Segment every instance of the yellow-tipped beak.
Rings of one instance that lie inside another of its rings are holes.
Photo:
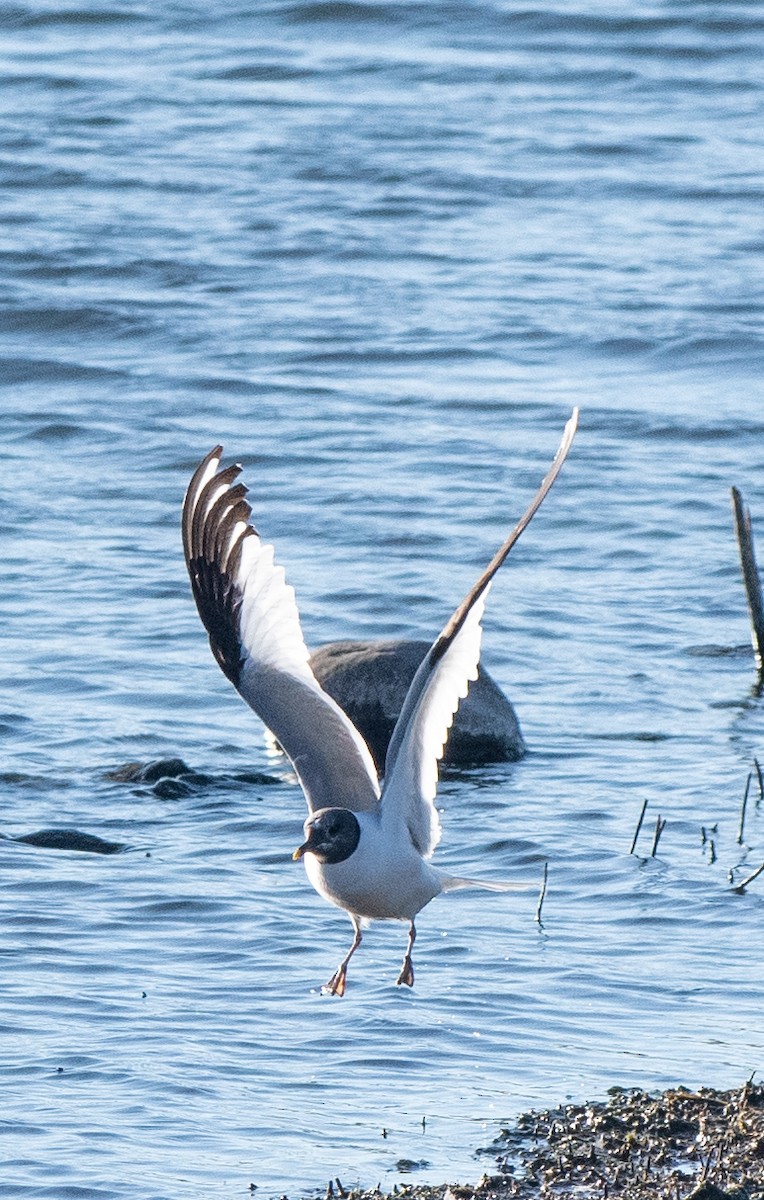
[[[297,848],[293,853],[292,857],[294,861],[302,859],[304,855],[310,848],[308,842],[306,842]]]

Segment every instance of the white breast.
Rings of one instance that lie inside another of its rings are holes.
[[[309,880],[320,895],[337,906],[366,919],[390,919],[411,920],[426,904],[443,890],[440,874],[422,858],[413,845],[405,826],[393,840],[387,827],[383,835],[377,813],[357,813],[361,831],[358,847],[347,860],[336,864],[322,864],[311,854],[306,854],[304,860]]]

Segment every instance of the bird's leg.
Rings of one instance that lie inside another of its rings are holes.
[[[413,988],[414,980],[414,971],[411,956],[412,949],[416,938],[416,931],[413,919],[410,923],[406,953],[403,961],[402,968],[396,983],[398,985],[404,984]]]
[[[360,919],[351,914],[355,932],[355,936],[349,951],[338,967],[331,979],[325,984],[322,990],[332,995],[343,996],[345,992],[347,971],[348,964],[352,956],[361,944],[362,939]]]

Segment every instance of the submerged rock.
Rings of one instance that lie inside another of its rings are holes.
[[[115,854],[125,849],[125,844],[109,841],[94,835],[71,829],[47,829],[6,839],[42,848],[104,854]]]
[[[105,773],[105,778],[118,783],[149,785],[152,792],[161,799],[179,799],[191,795],[200,788],[227,786],[233,781],[255,786],[277,784],[282,781],[276,776],[256,771],[248,771],[213,776],[193,769],[180,758],[168,757],[144,763],[131,761],[114,768]]]
[[[160,780],[169,778],[174,779],[182,775],[192,775],[190,768],[179,758],[166,758],[151,761],[147,763],[135,762],[128,762],[107,772],[106,777],[114,782],[127,782],[154,783]]]
[[[311,667],[322,686],[346,712],[366,740],[378,769],[382,769],[390,737],[410,684],[419,665],[430,647],[426,641],[397,640],[393,641],[340,641],[324,645],[311,656]],[[523,757],[526,748],[513,707],[488,673],[482,667],[459,708],[446,747],[443,762],[452,765],[465,765],[499,761],[515,761]]]

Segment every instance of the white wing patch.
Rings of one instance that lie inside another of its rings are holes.
[[[309,682],[316,682],[308,665],[309,655],[302,633],[294,590],[291,586],[286,584],[284,569],[274,564],[274,547],[262,543],[258,535],[253,532],[243,541],[241,558],[234,582],[243,596],[239,617],[239,629],[241,640],[249,658],[261,664],[281,668]]]
[[[469,683],[477,679],[482,632],[481,623],[489,584],[471,606],[463,623],[443,654],[433,662],[433,649],[427,655],[414,680],[400,719],[401,725],[410,697],[416,701],[408,714],[392,764],[389,757],[383,793],[383,820],[401,820],[406,823],[415,846],[423,856],[429,857],[440,840],[441,832],[439,818],[434,804],[438,779],[438,767],[459,702],[468,694]],[[423,681],[417,689],[417,679],[421,672]]]
[[[477,677],[481,635],[480,622],[491,581],[530,522],[555,482],[571,447],[578,426],[578,409],[574,408],[553,461],[528,507],[478,579],[454,612],[421,664],[413,679],[390,741],[385,762],[385,784],[382,799],[383,821],[404,821],[416,848],[426,857],[432,853],[440,838],[440,825],[433,801],[437,784],[437,767],[447,735],[460,699],[466,696],[469,682]]]

